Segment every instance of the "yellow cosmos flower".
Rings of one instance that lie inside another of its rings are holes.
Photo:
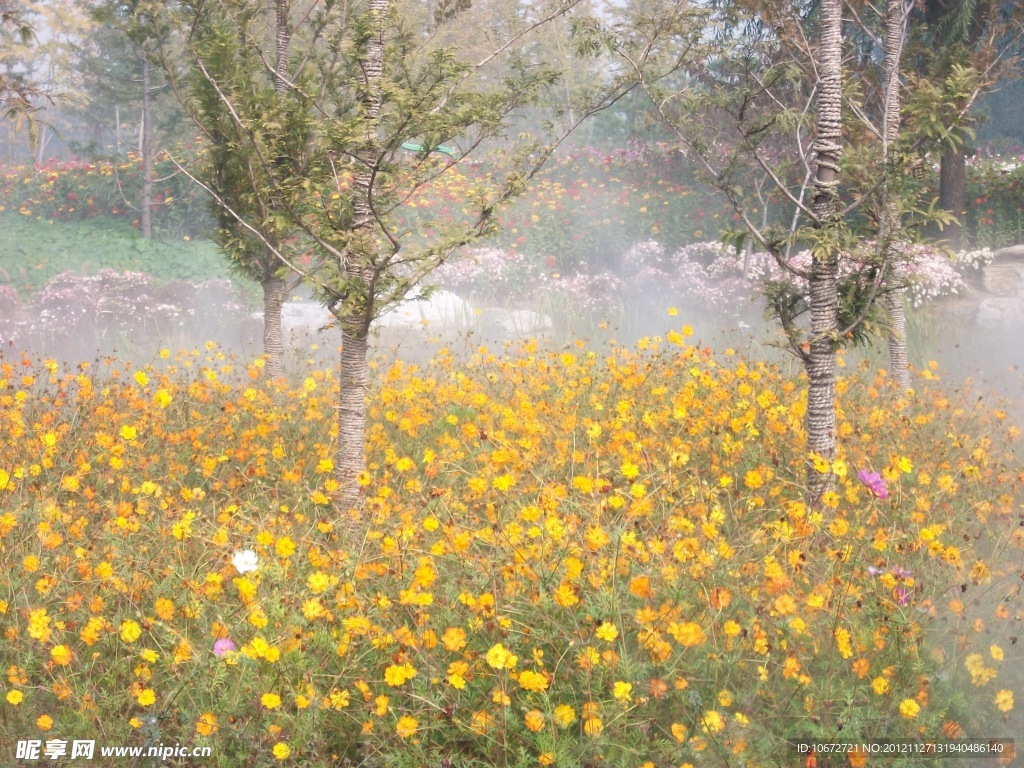
[[[715,710],[710,710],[703,714],[702,730],[708,733],[717,733],[721,731],[725,728],[725,721],[721,714]]]
[[[497,490],[503,492],[509,491],[515,484],[515,478],[507,473],[496,478],[493,482],[493,487]]]
[[[141,691],[138,695],[136,700],[140,706],[150,706],[156,701],[155,692],[151,689],[148,688]]]
[[[545,691],[548,687],[548,678],[543,674],[528,670],[521,673],[518,680],[520,687],[527,691],[536,692]]]
[[[997,692],[995,696],[995,704],[998,709],[1003,712],[1008,712],[1012,710],[1014,706],[1014,699],[1013,692],[1010,690],[1004,689]]]
[[[58,645],[51,649],[51,657],[55,664],[63,666],[70,664],[72,657],[72,651],[65,645]]]
[[[396,728],[396,732],[399,737],[406,739],[414,735],[418,729],[419,723],[417,719],[410,716],[402,716],[398,721]]]
[[[632,691],[633,687],[630,683],[622,681],[616,681],[613,686],[612,695],[617,700],[627,702],[631,701],[632,697]]]
[[[446,649],[452,652],[457,652],[466,646],[466,634],[463,629],[456,627],[449,627],[443,634],[441,638],[442,643]]]
[[[291,750],[288,744],[284,742],[279,742],[272,747],[272,752],[275,758],[282,761],[289,757]]]
[[[579,600],[572,585],[564,582],[554,591],[554,598],[556,602],[560,607],[567,608],[571,607],[580,601]]]
[[[668,627],[668,631],[677,642],[686,647],[692,647],[701,644],[705,638],[703,631],[699,624],[692,622],[687,622],[683,624],[678,624],[675,622],[671,622]]]
[[[503,645],[499,643],[491,647],[486,654],[486,660],[489,666],[495,669],[513,669],[518,661],[517,657],[507,650]]]
[[[125,620],[120,626],[119,630],[122,640],[128,643],[133,643],[137,641],[141,635],[142,630],[139,624],[132,620]]]
[[[808,454],[808,459],[810,460],[815,471],[822,474],[831,472],[831,463],[828,461],[819,454],[812,452]]]
[[[609,642],[613,642],[618,636],[618,631],[615,625],[610,622],[602,622],[598,627],[595,633],[599,639]]]
[[[280,706],[282,700],[280,696],[275,693],[266,693],[261,696],[261,704],[268,709],[274,709]]]
[[[903,700],[900,705],[899,709],[902,716],[907,719],[915,719],[920,712],[921,708],[917,701],[908,698]]]
[[[321,571],[317,571],[309,575],[307,580],[307,584],[310,590],[315,594],[321,594],[329,588],[331,579],[329,575]]]
[[[576,718],[576,713],[572,706],[564,704],[555,707],[553,714],[553,718],[556,725],[561,728],[567,728]]]
[[[278,555],[283,558],[290,558],[294,553],[296,548],[294,543],[289,536],[285,536],[278,539],[275,543],[275,550]]]
[[[386,668],[385,673],[385,682],[389,685],[397,687],[402,685],[410,679],[417,675],[416,669],[408,663],[398,665],[391,665]]]

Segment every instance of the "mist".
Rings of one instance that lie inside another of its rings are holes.
[[[674,751],[747,726],[759,707],[817,729],[809,666],[849,685],[856,706],[928,739],[955,732],[948,722],[928,721],[928,686],[966,678],[963,709],[1006,713],[986,737],[1022,733],[1020,449],[1024,420],[1024,153],[1012,118],[995,109],[982,146],[962,148],[964,203],[957,219],[940,210],[944,158],[938,146],[921,149],[893,178],[868,129],[856,128],[838,197],[870,203],[844,213],[835,233],[811,215],[809,96],[787,72],[780,95],[804,111],[739,125],[773,109],[760,85],[738,111],[706,98],[706,115],[681,97],[700,79],[677,71],[664,77],[676,100],[614,82],[628,73],[599,26],[574,28],[562,18],[530,45],[468,76],[441,56],[431,94],[473,83],[482,101],[522,76],[503,125],[433,129],[450,98],[406,121],[427,127],[408,137],[382,117],[376,149],[319,146],[352,126],[296,120],[279,145],[266,138],[294,116],[290,79],[256,68],[254,114],[282,112],[225,140],[227,120],[197,129],[152,57],[112,26],[90,22],[73,47],[74,28],[51,33],[44,17],[38,49],[12,48],[25,72],[44,72],[73,99],[38,100],[39,134],[8,120],[0,141],[0,427],[0,503],[0,550],[10,546],[19,586],[0,607],[11,647],[29,637],[7,664],[16,706],[53,682],[18,683],[18,665],[48,674],[106,652],[69,613],[105,607],[59,591],[68,584],[114,584],[132,613],[102,629],[125,647],[172,626],[176,647],[143,640],[120,714],[157,700],[148,678],[164,656],[176,683],[201,662],[237,687],[239,717],[204,704],[130,724],[147,743],[171,732],[206,738],[231,724],[361,706],[394,745],[450,727],[485,736],[492,706],[522,695],[522,739],[579,736],[581,766],[628,735]],[[834,457],[807,448],[809,388],[812,268],[822,252],[838,254],[835,405]],[[416,51],[464,37],[458,56],[480,59],[495,36],[531,21],[531,4],[445,2],[413,12],[400,40]],[[320,677],[371,635],[360,623],[399,604],[400,623],[363,648],[350,691]],[[313,650],[289,701],[272,690],[247,689],[251,670]],[[342,339],[372,308],[364,412],[357,409],[363,380],[342,368]],[[758,48],[733,69],[726,58],[708,63],[702,87],[720,96],[775,54]],[[889,293],[905,308],[911,389],[900,389],[891,369]],[[284,718],[259,736],[278,761],[301,752]],[[691,682],[689,668],[721,662],[721,647],[749,666]],[[494,672],[505,677],[472,708],[430,696],[469,696]],[[635,11],[645,24],[647,4],[610,3],[596,21],[609,25]],[[854,77],[875,95],[881,51],[871,51]],[[908,228],[887,236],[889,180]],[[946,665],[943,678],[913,679],[908,660]],[[9,715],[47,731],[49,714],[25,706]],[[513,584],[529,602],[495,606],[495,594]],[[160,572],[172,586],[161,599],[141,598]],[[571,674],[584,681],[563,703],[554,691]],[[555,142],[556,128],[590,110],[594,115]],[[532,620],[553,622],[547,656]],[[342,450],[346,439],[365,447],[360,468]],[[557,61],[566,78],[537,76],[543,60]],[[834,484],[811,499],[811,469]],[[54,562],[79,571],[62,580],[42,574]],[[277,338],[274,285],[287,286]],[[838,604],[834,626],[803,629]],[[430,650],[462,654],[428,670]],[[544,153],[557,144],[539,173],[520,171]],[[372,165],[366,201],[351,192]],[[51,630],[82,632],[50,649]],[[267,373],[281,341],[284,376]],[[733,683],[754,685],[746,699],[732,698]],[[341,424],[358,410],[366,434]],[[758,699],[766,680],[786,693]],[[612,740],[615,723],[641,717]],[[509,561],[488,556],[509,541]],[[127,561],[136,573],[107,578]],[[106,680],[101,665],[80,676]],[[75,540],[72,555],[48,553]]]

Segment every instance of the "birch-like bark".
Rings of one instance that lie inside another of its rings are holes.
[[[811,338],[806,365],[809,381],[806,423],[809,450],[832,462],[836,449],[836,342],[834,336],[838,328],[838,255],[831,243],[817,249],[812,259],[809,287]],[[842,151],[841,119],[842,115],[842,65],[841,0],[822,0],[820,7],[820,33],[818,99],[816,110],[815,167],[812,209],[821,227],[828,227],[838,212],[839,163]],[[810,502],[816,505],[831,483],[831,473],[819,473],[809,464],[808,479]]]
[[[888,0],[885,25],[884,106],[883,129],[883,162],[887,174],[892,156],[892,149],[898,138],[900,127],[900,68],[905,26],[904,0]],[[900,288],[887,292],[885,301],[889,317],[889,345],[891,375],[898,388],[903,391],[910,387],[909,365],[906,334],[905,301],[905,289]],[[885,251],[883,255],[888,276],[894,275],[895,243],[901,228],[898,207],[891,199],[889,187],[887,182],[882,189],[882,211],[879,241],[884,244]]]
[[[283,365],[284,351],[282,325],[282,307],[288,296],[288,290],[285,280],[276,276],[271,269],[262,282],[264,310],[264,351],[266,359],[266,374],[269,379],[277,379],[283,377],[284,373]]]
[[[373,308],[374,267],[380,252],[372,201],[374,175],[379,147],[377,125],[382,103],[381,85],[384,63],[384,37],[391,0],[370,0],[369,5],[371,31],[361,63],[360,106],[365,127],[362,145],[356,153],[357,169],[352,178],[353,202],[352,241],[340,266],[351,286],[349,298],[339,316],[342,333],[342,346],[340,379],[341,391],[338,415],[339,450],[336,470],[341,487],[337,510],[344,514],[357,508],[359,493],[358,476],[365,464],[365,438],[368,336]]]
[[[139,51],[142,58],[142,124],[141,131],[140,152],[142,159],[142,187],[140,205],[140,229],[142,237],[152,239],[152,215],[154,170],[153,163],[152,110],[151,75],[150,64],[145,51]]]
[[[264,259],[265,266],[262,284],[264,296],[264,352],[266,359],[266,374],[271,379],[276,379],[284,376],[284,348],[281,318],[282,306],[288,295],[288,289],[285,280],[276,276],[280,267],[273,253],[267,252]],[[288,0],[276,0],[276,29],[275,90],[280,98],[287,88],[286,79],[289,58],[290,32],[288,25],[289,5]]]

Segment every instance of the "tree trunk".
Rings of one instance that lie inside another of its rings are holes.
[[[269,379],[277,379],[284,376],[283,362],[284,352],[281,319],[282,306],[288,295],[287,286],[285,280],[273,274],[262,281],[264,310],[264,351],[267,359],[266,366],[266,374]]]
[[[38,137],[38,146],[35,147],[36,153],[35,161],[36,165],[42,165],[45,155],[46,148],[50,140],[50,134],[45,123],[40,126]],[[30,151],[33,149],[30,142]],[[28,140],[31,142],[31,138]]]
[[[266,358],[266,372],[269,379],[278,379],[284,376],[284,349],[281,322],[282,305],[287,300],[289,292],[286,281],[276,275],[279,265],[273,253],[268,249],[266,253],[262,284],[264,296],[264,351]],[[285,76],[287,72],[290,35],[287,27],[288,15],[288,0],[276,0],[276,38],[275,91],[281,95],[286,89]]]
[[[336,472],[342,491],[337,501],[337,510],[344,515],[350,513],[358,507],[360,489],[358,477],[365,465],[365,450],[366,394],[368,381],[367,366],[368,334],[356,322],[345,328],[343,324],[340,381],[341,391],[338,412],[338,433],[339,445]]]
[[[959,145],[954,149],[950,149],[942,154],[940,162],[940,207],[954,216],[955,221],[947,225],[942,234],[943,239],[948,247],[955,251],[963,249],[963,227],[966,210],[965,191],[966,169],[966,159],[962,141],[964,137],[962,132],[958,132]]]
[[[153,192],[153,157],[151,115],[151,79],[150,64],[144,50],[142,54],[142,122],[140,148],[140,152],[142,159],[142,188],[140,206],[140,228],[142,236],[147,239],[152,239],[152,214]]]
[[[823,243],[813,254],[809,282],[811,329],[810,347],[805,362],[809,383],[806,425],[809,450],[831,462],[835,456],[836,442],[836,335],[838,321],[838,255],[833,244]],[[837,212],[840,155],[842,151],[841,117],[842,105],[842,63],[841,0],[822,0],[820,10],[819,83],[814,148],[816,165],[814,184],[813,210],[821,228],[829,228]],[[810,504],[817,505],[832,481],[831,472],[817,472],[812,463],[807,472]]]
[[[891,149],[898,139],[900,127],[900,66],[905,25],[904,0],[888,0],[886,20],[884,82],[885,94],[883,129],[883,160],[886,175],[890,173]],[[903,392],[910,387],[910,381],[906,331],[904,288],[897,288],[885,295],[889,319],[888,343],[890,355],[890,372],[897,387]],[[889,186],[887,181],[882,190],[882,207],[880,241],[885,248],[884,259],[887,278],[894,275],[895,243],[901,229],[901,225],[898,208],[890,198]]]
[[[342,305],[339,316],[342,332],[341,370],[340,374],[341,398],[338,415],[339,437],[338,459],[336,469],[342,488],[337,502],[339,513],[349,513],[357,506],[359,495],[357,477],[365,466],[365,436],[367,369],[367,340],[374,307],[373,288],[379,249],[372,199],[374,170],[378,163],[379,141],[376,129],[382,102],[381,85],[384,63],[384,37],[391,0],[369,0],[370,32],[359,62],[362,75],[358,94],[363,124],[362,146],[355,152],[358,164],[352,180],[353,208],[352,234],[347,256],[339,267],[350,280],[356,295]]]
[[[287,71],[290,41],[290,33],[288,27],[288,21],[289,7],[288,0],[276,0],[276,20],[275,51],[276,55],[275,78],[275,91],[280,94],[284,92],[286,88],[285,78]]]

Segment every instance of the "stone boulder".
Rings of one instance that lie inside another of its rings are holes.
[[[1024,245],[1017,245],[1000,249],[994,252],[992,262],[983,268],[981,282],[985,291],[996,296],[1007,297],[1024,297]]]
[[[425,297],[420,292],[404,300],[376,319],[376,326],[382,328],[426,328],[432,331],[463,331],[473,324],[474,310],[469,304],[454,293],[438,290]]]
[[[334,323],[335,318],[321,303],[308,300],[286,301],[282,306],[282,330],[285,335],[306,333],[315,334]],[[262,320],[262,313],[257,314]]]
[[[1024,262],[1024,244],[1005,247],[997,250],[993,253],[994,261],[1015,261]]]
[[[423,334],[440,337],[469,333],[487,342],[500,342],[547,336],[553,331],[553,322],[550,316],[525,309],[507,309],[492,307],[477,309],[455,294],[447,291],[436,291],[426,298],[419,294],[403,301],[380,316],[374,323],[374,329],[390,341],[409,340],[411,332],[417,339]],[[319,303],[308,298],[286,301],[282,307],[282,330],[286,340],[293,344],[300,344],[324,330],[336,326],[336,319]],[[263,312],[255,312],[252,317],[262,322]]]
[[[973,320],[977,326],[990,330],[1007,330],[1024,327],[1024,297],[1005,297],[985,298],[979,304]]]

